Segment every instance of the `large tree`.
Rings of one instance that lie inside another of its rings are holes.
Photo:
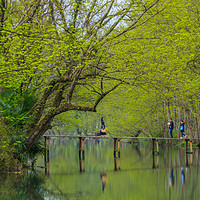
[[[26,150],[30,149],[35,142],[51,127],[51,123],[55,116],[63,112],[72,110],[83,111],[90,111],[95,112],[97,106],[101,100],[115,89],[122,84],[135,84],[142,79],[145,74],[144,69],[135,68],[134,63],[130,64],[124,60],[120,49],[123,48],[121,43],[127,33],[137,28],[142,26],[166,8],[169,2],[158,0],[135,1],[129,0],[124,1],[110,0],[101,1],[99,0],[86,1],[80,0],[48,0],[27,1],[17,0],[9,1],[1,0],[0,3],[1,12],[0,19],[1,52],[0,59],[1,90],[8,88],[13,88],[19,92],[19,98],[22,98],[24,93],[30,90],[38,97],[37,101],[27,113],[24,117],[30,116],[32,120],[25,124],[23,128],[29,136],[26,147]]]

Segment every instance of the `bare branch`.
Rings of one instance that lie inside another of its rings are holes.
[[[158,11],[153,15],[146,20],[141,23],[141,24],[136,26],[136,25],[147,12],[148,11],[154,7],[159,1],[160,0],[156,0],[152,5],[147,8],[145,8],[145,10],[143,12],[133,24],[128,27],[123,31],[114,37],[116,38],[133,29],[144,24],[152,18],[154,17],[165,9],[167,7],[165,7]]]
[[[93,0],[92,4],[89,10],[90,10],[88,13],[86,18],[85,21],[84,26],[85,24],[86,28],[88,27],[90,19],[90,16],[96,4],[97,0]]]
[[[124,82],[122,80],[120,83],[116,85],[112,88],[109,90],[105,92],[95,101],[93,109],[94,109],[95,112],[96,110],[96,108],[97,106],[103,98],[114,90],[120,85]]]
[[[73,80],[71,84],[71,86],[67,95],[67,99],[66,100],[68,104],[71,102],[72,95],[76,85],[78,79],[81,73],[84,68],[82,67],[78,69],[75,69],[74,72],[75,72],[74,75]]]

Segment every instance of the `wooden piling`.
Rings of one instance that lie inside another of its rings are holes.
[[[159,155],[159,150],[158,139],[156,139],[156,143],[157,151],[157,155]]]
[[[152,138],[152,150],[153,156],[156,155],[158,156],[159,154],[159,150],[158,139]],[[156,151],[155,148],[155,140],[156,142]],[[156,152],[156,153],[155,154],[155,152]]]
[[[120,170],[120,157],[116,158],[115,156],[114,158],[114,171]],[[117,163],[117,161],[118,161],[118,162]]]
[[[84,139],[86,138],[82,138],[82,159],[84,159]]]
[[[80,172],[85,172],[85,168],[84,159],[79,159],[80,168]]]
[[[114,157],[114,171],[118,171],[117,170],[116,157]]]
[[[153,156],[153,164],[152,169],[153,169],[157,168],[155,166],[155,156]]]
[[[79,139],[79,159],[81,159],[81,136]]]
[[[82,138],[82,151],[84,151],[84,139],[86,138]]]
[[[83,137],[79,137],[79,159],[84,159],[84,142],[85,138]]]
[[[186,162],[186,167],[189,167],[188,160],[188,156],[190,155],[186,154],[185,153],[186,159],[185,158]]]
[[[114,158],[116,158],[116,142],[117,138],[114,138]]]
[[[192,154],[193,153],[192,144],[192,140],[190,140],[190,153]]]
[[[155,145],[155,138],[153,138],[152,141],[152,152],[154,156],[155,147],[154,149]]]
[[[120,170],[120,157],[118,157],[118,170]]]
[[[185,139],[186,145],[186,154],[188,154],[188,143],[189,139]]]
[[[120,157],[120,139],[118,139],[118,157]]]
[[[193,164],[193,154],[191,154],[190,157],[190,166],[194,165]]]
[[[159,165],[159,156],[157,156],[157,166],[156,166],[158,169]]]

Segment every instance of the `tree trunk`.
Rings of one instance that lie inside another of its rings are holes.
[[[180,129],[180,124],[182,117],[182,112],[180,104],[178,104],[178,118],[177,122],[178,132],[178,136],[180,139],[181,134],[180,136],[180,131],[179,127]]]
[[[166,103],[164,100],[163,105],[163,112],[164,122],[163,127],[164,137],[165,139],[167,135],[166,134],[167,121],[166,114]]]

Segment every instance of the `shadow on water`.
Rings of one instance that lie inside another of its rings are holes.
[[[185,200],[190,199],[198,200],[200,195],[199,156],[200,154],[198,149],[194,149],[193,154],[186,154],[184,148],[176,148],[175,146],[159,147],[159,154],[153,154],[151,144],[139,144],[135,145],[121,142],[120,146],[121,152],[115,156],[113,154],[113,141],[108,141],[86,140],[84,145],[85,157],[79,156],[79,141],[75,139],[51,139],[49,149],[49,161],[46,157],[45,168],[37,168],[35,173],[28,173],[25,175],[14,175],[0,176],[0,199],[64,199],[140,199],[157,200],[162,199],[166,200],[175,199]],[[37,163],[38,166],[44,166],[44,160],[42,157]]]

